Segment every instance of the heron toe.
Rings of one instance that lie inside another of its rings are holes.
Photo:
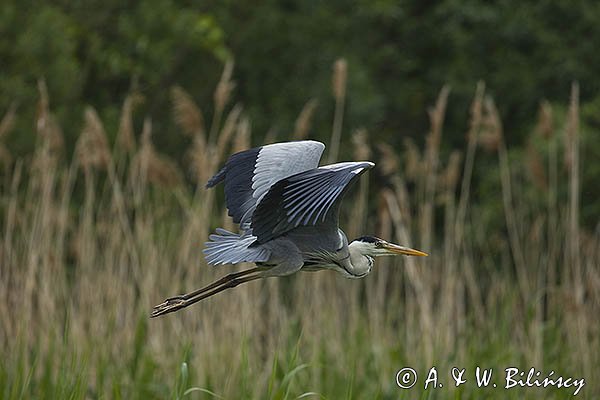
[[[150,317],[152,318],[172,312],[176,311],[186,305],[186,301],[180,296],[178,297],[170,298],[166,300],[162,303],[158,305],[156,305],[151,313]]]

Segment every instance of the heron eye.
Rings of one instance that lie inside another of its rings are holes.
[[[376,248],[377,246],[378,248],[383,246],[382,242],[376,242],[375,244]]]

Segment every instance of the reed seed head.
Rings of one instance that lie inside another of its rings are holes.
[[[333,94],[337,102],[344,98],[346,93],[347,73],[347,61],[343,58],[339,58],[341,59],[336,60],[333,67],[332,86]]]
[[[552,107],[550,103],[544,100],[540,105],[539,109],[537,126],[536,129],[537,133],[544,139],[549,139],[552,137],[554,130]]]
[[[228,102],[230,98],[231,94],[235,87],[235,82],[231,80],[234,64],[233,60],[228,60],[226,63],[220,80],[216,88],[214,95],[214,100],[216,109],[222,111]]]
[[[369,160],[371,157],[371,149],[368,142],[368,133],[366,129],[360,128],[355,131],[352,136],[352,141],[354,148],[354,160]]]
[[[109,148],[108,142],[103,125],[96,111],[91,107],[87,107],[84,116],[85,122],[76,150],[76,155],[80,164],[85,168],[98,168],[105,169],[108,165],[111,159],[111,154]]]
[[[309,132],[311,127],[314,113],[318,105],[318,99],[310,99],[304,106],[302,110],[296,120],[293,138],[295,140],[302,140],[308,137]]]
[[[173,105],[173,110],[175,122],[180,126],[185,135],[194,137],[197,136],[205,137],[205,125],[202,111],[189,94],[182,88],[177,86],[176,86],[171,89],[171,98]]]
[[[119,128],[116,141],[118,149],[123,150],[127,153],[132,153],[136,147],[136,142],[133,124],[133,112],[135,107],[143,101],[142,95],[133,92],[126,97],[122,107],[119,125]]]

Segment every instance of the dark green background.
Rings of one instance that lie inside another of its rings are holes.
[[[149,115],[153,118],[154,140],[164,152],[178,159],[188,144],[172,121],[169,89],[176,84],[188,90],[203,110],[205,119],[210,120],[213,92],[225,60],[234,56],[235,101],[242,103],[252,122],[254,144],[258,144],[268,130],[273,130],[286,139],[302,106],[312,97],[319,100],[311,137],[324,140],[329,139],[334,104],[331,95],[332,63],[341,56],[348,60],[348,95],[344,127],[345,134],[364,126],[374,138],[386,141],[400,149],[403,137],[411,136],[421,144],[428,127],[427,112],[444,83],[451,87],[444,134],[444,155],[453,148],[464,148],[469,108],[477,80],[484,80],[501,113],[509,148],[518,155],[532,130],[540,101],[546,99],[553,103],[559,116],[568,103],[570,84],[577,80],[581,87],[583,159],[583,217],[591,228],[597,223],[599,210],[592,204],[599,193],[594,182],[600,181],[600,146],[595,138],[600,128],[600,50],[600,2],[576,0],[526,2],[513,0],[497,1],[305,1],[71,1],[42,2],[6,0],[0,8],[0,114],[14,102],[18,105],[17,126],[6,142],[13,153],[24,154],[32,149],[35,138],[33,125],[37,96],[36,80],[43,76],[48,84],[52,109],[57,115],[71,150],[81,128],[84,106],[91,105],[98,110],[110,136],[114,138],[123,98],[134,89],[146,99],[136,112],[136,127],[140,130],[142,117]],[[493,182],[488,192],[495,193]]]

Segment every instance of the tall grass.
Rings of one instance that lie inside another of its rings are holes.
[[[355,159],[374,158],[387,183],[386,188],[365,178],[343,208],[342,225],[350,233],[368,232],[428,251],[431,257],[379,260],[371,276],[359,281],[346,280],[332,273],[307,274],[249,284],[162,319],[148,320],[149,309],[166,296],[185,292],[207,283],[237,267],[209,268],[202,258],[202,244],[215,226],[232,226],[217,192],[203,190],[203,184],[231,152],[251,146],[250,123],[240,107],[231,105],[232,65],[228,65],[215,92],[215,114],[208,128],[201,110],[181,87],[172,89],[174,119],[190,142],[185,173],[152,145],[152,122],[148,117],[137,141],[131,118],[137,103],[135,94],[125,99],[116,146],[112,149],[99,116],[89,107],[74,158],[66,159],[44,84],[40,82],[40,101],[36,123],[38,143],[34,155],[16,160],[6,172],[1,194],[2,232],[0,247],[0,397],[5,398],[270,398],[468,398],[484,396],[503,398],[565,398],[573,392],[566,389],[478,389],[473,381],[454,389],[448,372],[452,366],[504,369],[510,366],[587,378],[581,396],[592,398],[600,394],[595,366],[600,365],[600,261],[599,239],[579,228],[578,91],[574,86],[565,128],[556,127],[550,107],[542,106],[539,127],[550,149],[543,176],[548,202],[539,206],[528,201],[530,162],[509,157],[500,118],[482,83],[475,89],[464,157],[458,150],[445,159],[440,150],[445,107],[450,93],[444,88],[430,113],[431,128],[422,151],[409,141],[404,152],[380,142],[376,134],[359,131],[353,137]],[[486,156],[495,150],[498,160],[499,201],[507,230],[488,227],[482,211],[472,200],[473,176],[478,156]],[[330,158],[336,159],[340,141],[351,140],[341,132],[344,94],[339,86],[336,90],[336,112]],[[407,391],[396,387],[395,372],[408,365],[422,373],[419,386]],[[423,374],[435,364],[445,388],[423,393]],[[306,104],[296,128],[295,137],[306,137],[316,102]],[[560,179],[559,150],[567,156],[568,179]],[[11,108],[1,124],[3,136],[8,132],[15,110]],[[566,204],[556,199],[561,185],[569,188]],[[196,186],[185,186],[183,176],[190,173]]]

